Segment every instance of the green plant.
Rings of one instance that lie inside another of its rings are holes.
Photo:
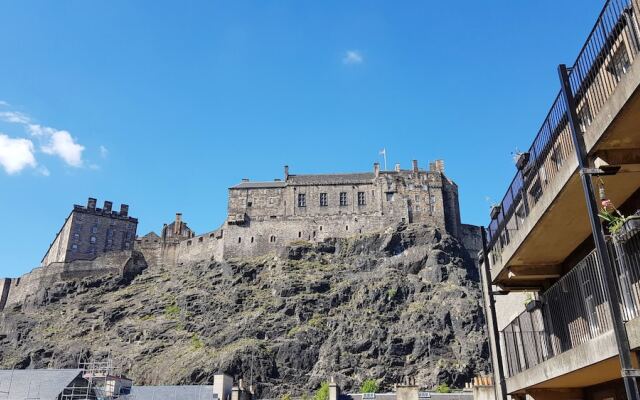
[[[598,214],[601,219],[605,222],[610,233],[613,234],[617,233],[623,226],[627,219],[613,204],[610,200],[602,200],[602,209]]]
[[[292,400],[291,394],[287,393],[285,394],[281,397],[281,400]]]
[[[170,316],[168,317],[173,317],[177,316],[180,312],[180,307],[174,303],[170,305],[165,308],[165,315]]]
[[[321,384],[320,388],[316,391],[313,397],[313,400],[328,400],[329,398],[329,383],[325,381]]]
[[[387,297],[388,299],[392,299],[396,296],[397,292],[397,288],[391,288],[387,290]]]
[[[451,393],[451,390],[447,383],[442,383],[437,386],[435,390],[436,393]]]
[[[191,338],[191,345],[194,350],[196,350],[201,349],[204,345],[202,341],[197,334],[194,334]]]
[[[363,393],[377,393],[379,389],[379,387],[375,379],[367,379],[365,380],[364,380],[360,388],[360,392]]]

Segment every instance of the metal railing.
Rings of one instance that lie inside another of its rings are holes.
[[[608,0],[605,5],[570,71],[569,80],[576,101],[581,130],[585,132],[637,57],[639,49],[638,19],[637,14],[640,9],[640,0]],[[491,251],[493,264],[501,262],[501,252],[511,241],[512,232],[521,229],[525,220],[536,206],[542,197],[551,187],[558,188],[558,177],[562,176],[569,164],[567,160],[575,160],[575,153],[567,121],[567,106],[559,93],[555,99],[528,152],[528,160],[522,169],[518,170],[500,204],[500,211],[488,226],[489,241],[488,246]]]
[[[540,296],[539,308],[521,313],[500,333],[505,352],[507,375],[512,376],[612,330],[612,324],[609,307],[610,297],[603,283],[603,273],[595,249]],[[609,242],[609,251],[615,269],[616,281],[616,292],[613,297],[622,311],[623,317],[627,321],[640,316],[640,233],[635,232],[620,240]]]

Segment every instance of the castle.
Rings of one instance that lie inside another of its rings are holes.
[[[20,278],[0,280],[0,311],[6,305],[20,303],[41,288],[44,282],[112,271],[124,273],[129,269],[140,268],[140,261],[151,268],[161,265],[171,268],[193,261],[218,261],[244,257],[254,257],[276,252],[295,242],[321,242],[328,238],[342,238],[378,232],[401,223],[422,223],[437,227],[458,238],[471,253],[480,249],[479,227],[461,224],[457,185],[445,175],[443,160],[431,162],[428,169],[420,169],[417,160],[413,160],[411,169],[401,169],[398,163],[392,171],[381,170],[377,162],[369,173],[299,175],[290,173],[288,166],[284,166],[284,178],[266,182],[253,182],[246,179],[229,189],[227,220],[216,230],[197,236],[178,212],[173,223],[164,225],[160,235],[153,232],[136,238],[137,220],[128,216],[128,205],[122,205],[119,213],[111,210],[113,203],[106,201],[102,209],[96,207],[96,199],[89,198],[87,206],[75,206],[44,257],[40,267]],[[18,289],[21,279],[28,282],[27,288]]]

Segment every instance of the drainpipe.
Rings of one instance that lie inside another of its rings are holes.
[[[488,333],[493,334],[495,346],[495,356],[497,364],[494,368],[494,374],[497,378],[497,382],[494,383],[494,389],[496,393],[496,399],[499,398],[503,400],[507,400],[506,389],[506,384],[504,374],[500,341],[495,304],[494,294],[491,287],[491,275],[489,267],[489,253],[487,248],[486,231],[484,227],[481,227],[482,245],[482,262],[480,266],[482,290],[485,295],[488,299],[489,312],[491,316],[491,326],[489,326],[489,322],[486,318],[486,325]],[[500,396],[498,396],[498,385],[500,385]],[[489,347],[491,351],[491,339],[489,339]],[[485,301],[482,302],[486,305]]]
[[[566,104],[570,131],[578,162],[579,169],[594,240],[603,274],[604,282],[609,295],[609,309],[611,314],[614,333],[619,354],[621,369],[621,373],[628,400],[640,400],[640,396],[636,379],[640,371],[633,368],[630,346],[626,330],[616,296],[615,277],[612,264],[607,247],[602,227],[598,214],[598,209],[590,175],[595,173],[589,166],[586,148],[582,134],[580,133],[575,101],[572,91],[566,65],[562,64],[557,67],[561,83],[562,93]]]

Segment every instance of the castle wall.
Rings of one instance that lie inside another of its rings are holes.
[[[94,260],[78,260],[68,263],[52,263],[45,267],[39,267],[24,275],[18,278],[10,280],[9,293],[6,300],[5,308],[26,304],[34,300],[40,289],[44,289],[50,287],[57,282],[81,279],[86,277],[113,274],[123,275],[132,257],[132,251],[118,251],[105,254],[98,257]]]
[[[134,249],[142,253],[147,263],[149,268],[155,268],[159,266],[163,261],[162,256],[162,243],[161,238],[154,234],[153,235],[149,234],[141,238],[136,239]]]
[[[479,268],[478,254],[482,249],[482,244],[481,227],[473,225],[465,224],[461,224],[459,228],[459,238],[465,248],[469,254],[469,256],[473,261],[475,265]]]
[[[189,239],[183,240],[177,245],[176,254],[176,264],[179,265],[183,263],[186,263],[198,261],[218,261],[222,260],[223,242],[223,230],[216,230],[218,231],[209,232]]]
[[[11,278],[2,278],[4,279],[0,279],[0,311],[2,311],[6,305],[10,289],[11,282]]]
[[[66,219],[62,227],[56,236],[56,237],[43,258],[41,263],[42,267],[55,262],[64,262],[67,256],[68,244],[70,234],[74,215],[72,212]]]

